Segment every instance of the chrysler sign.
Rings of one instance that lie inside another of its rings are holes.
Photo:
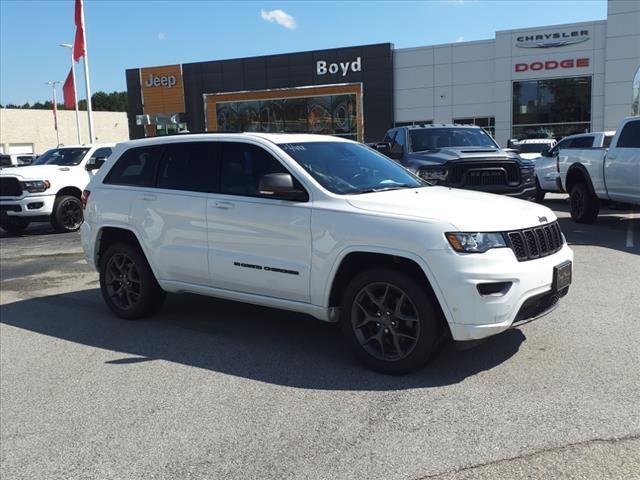
[[[581,43],[588,41],[590,37],[588,30],[574,30],[576,31],[546,33],[517,36],[515,45],[520,48],[550,48],[559,47]]]

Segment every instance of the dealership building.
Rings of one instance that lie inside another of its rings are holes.
[[[183,130],[194,132],[215,131],[308,132],[336,135],[368,142],[381,140],[386,130],[395,125],[445,123],[474,123],[491,132],[500,144],[505,145],[508,139],[544,135],[561,136],[578,132],[615,129],[622,118],[638,111],[640,72],[640,1],[609,1],[606,20],[576,23],[496,32],[494,39],[420,47],[397,49],[390,43],[265,56],[131,69],[126,72],[129,101],[128,119],[130,138],[167,134]]]

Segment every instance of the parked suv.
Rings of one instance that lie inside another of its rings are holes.
[[[19,233],[26,229],[31,222],[50,222],[57,232],[68,232],[77,230],[84,219],[81,203],[81,194],[94,173],[104,162],[111,153],[114,144],[68,146],[52,149],[41,155],[31,166],[9,168],[0,170],[0,227],[11,233]]]
[[[390,373],[408,372],[424,364],[442,339],[451,335],[455,341],[471,341],[487,337],[550,311],[570,287],[573,254],[566,243],[552,211],[538,204],[477,192],[430,186],[385,156],[362,144],[329,136],[250,133],[187,135],[138,140],[119,144],[82,196],[86,204],[81,238],[87,261],[98,269],[104,301],[116,315],[126,319],[144,318],[160,307],[166,292],[190,292],[306,313],[324,321],[339,322],[358,356],[370,367]]]
[[[377,145],[378,150],[395,160],[431,184],[503,194],[526,199],[533,198],[535,194],[534,164],[527,160],[521,159],[516,152],[503,151],[482,128],[472,125],[454,125],[419,125],[398,127],[388,130],[382,143]]]

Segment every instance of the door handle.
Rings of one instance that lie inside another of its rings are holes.
[[[607,154],[606,159],[611,160],[615,160],[616,158],[616,156],[614,155],[608,155]]]
[[[219,209],[226,210],[230,209],[234,207],[234,204],[230,202],[221,201],[217,201],[213,203],[214,207]]]
[[[138,198],[144,201],[154,201],[158,198],[157,197],[156,195],[146,194],[141,194]]]

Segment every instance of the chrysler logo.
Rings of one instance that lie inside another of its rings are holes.
[[[553,48],[582,43],[589,40],[589,30],[579,30],[581,31],[559,32],[530,35],[522,35],[516,38],[516,46],[520,48]]]

